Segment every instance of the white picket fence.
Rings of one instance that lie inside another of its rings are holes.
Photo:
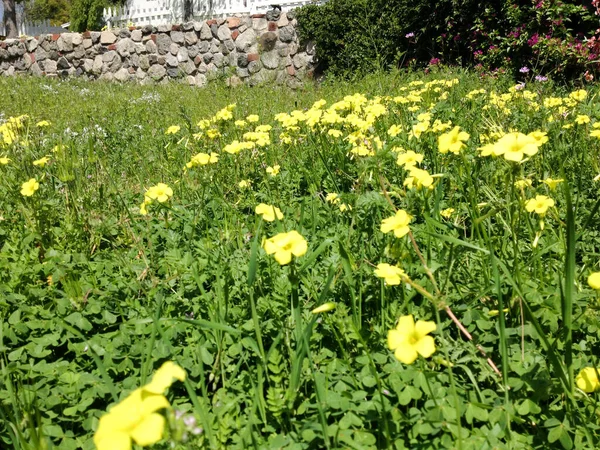
[[[25,35],[30,36],[37,36],[41,34],[56,34],[68,32],[68,29],[51,25],[49,20],[36,23],[24,22],[17,20],[17,28],[19,36]],[[4,23],[0,22],[0,35],[6,35],[4,27]]]
[[[184,21],[184,0],[128,0],[124,6],[104,9],[103,17],[109,29],[115,27],[153,25],[160,25],[174,23],[180,23]],[[274,0],[192,0],[191,9],[193,19],[199,19],[223,17],[238,14],[248,14],[263,13],[270,9],[270,5],[278,4],[284,12],[311,2],[315,0],[288,0],[281,2]]]

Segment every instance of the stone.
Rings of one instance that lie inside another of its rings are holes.
[[[106,72],[101,75],[100,75],[99,79],[107,81],[112,81],[114,77],[114,74],[110,72]]]
[[[131,33],[128,29],[124,28],[122,29],[120,29],[118,35],[119,38],[130,38],[131,34]]]
[[[288,25],[289,23],[289,21],[286,13],[282,13],[280,17],[277,21],[278,28],[279,27],[284,27]]]
[[[80,33],[69,33],[72,34],[72,42],[73,46],[77,46],[82,44],[84,39],[82,34]],[[62,35],[64,37],[66,33]]]
[[[167,75],[171,78],[176,78],[180,76],[180,72],[178,68],[168,68],[166,72],[167,72]]]
[[[158,34],[156,40],[156,45],[158,53],[162,55],[168,53],[172,42],[170,37],[166,34]]]
[[[212,53],[216,53],[221,51],[221,44],[219,40],[218,39],[214,39],[211,45],[210,50]]]
[[[173,55],[177,55],[177,54],[179,50],[179,45],[172,43],[169,48],[169,52]]]
[[[42,47],[38,47],[35,52],[35,57],[36,61],[42,61],[48,58],[49,56],[48,52],[45,51]]]
[[[248,64],[248,57],[246,54],[242,53],[241,53],[237,55],[237,66],[242,67],[246,67]]]
[[[267,21],[265,17],[262,17],[258,18],[253,18],[252,21],[252,28],[256,31],[262,31],[266,29],[267,29]]]
[[[142,33],[145,35],[151,34],[151,33],[155,32],[154,27],[151,25],[146,25],[142,27]]]
[[[62,52],[69,52],[73,50],[72,34],[70,33],[65,33],[60,36],[58,40],[57,39],[58,50]]]
[[[88,58],[84,60],[83,65],[83,70],[87,73],[88,73],[92,72],[94,60]]]
[[[166,70],[163,66],[158,64],[153,64],[150,68],[147,73],[147,75],[153,79],[153,80],[158,81],[164,78],[166,74]]]
[[[188,51],[185,47],[180,47],[178,52],[177,55],[177,60],[180,62],[184,62],[189,60],[189,56]]]
[[[75,47],[73,52],[71,55],[75,60],[79,60],[83,58],[85,55],[85,48],[82,46],[84,45],[80,45]]]
[[[117,44],[116,45],[116,50],[118,54],[124,57],[128,56],[132,53],[136,51],[135,50],[134,44],[132,40],[128,38],[124,38],[124,39],[119,40]]]
[[[158,25],[157,28],[158,33],[167,33],[171,31],[172,30],[172,26],[167,24],[160,24],[162,25]]]
[[[147,76],[146,72],[140,68],[138,68],[136,72],[136,77],[138,80],[142,80],[146,78]]]
[[[185,22],[182,26],[182,29],[185,31],[189,31],[194,29],[194,22],[190,21],[187,21],[189,22]]]
[[[219,53],[217,53],[213,55],[213,59],[212,62],[215,66],[219,68],[223,67],[225,58],[223,54]]]
[[[207,72],[208,68],[208,67],[205,63],[201,62],[203,63],[199,64],[197,68],[198,72],[203,74]]]
[[[100,74],[102,71],[103,65],[104,65],[103,61],[102,56],[98,55],[94,60],[92,68],[92,72],[96,74]]]
[[[293,27],[289,25],[288,26],[282,27],[279,31],[279,39],[283,42],[291,42],[294,40],[295,36],[295,31]]]
[[[117,39],[117,38],[112,32],[108,31],[102,31],[100,35],[100,43],[103,45],[109,45],[114,43]],[[94,33],[92,33],[92,38],[94,35]]]
[[[90,37],[92,41],[93,44],[96,44],[101,43],[101,32],[92,31],[91,33],[90,31]],[[112,34],[111,32],[110,34]]]
[[[238,51],[244,52],[249,51],[252,47],[256,45],[257,41],[256,33],[252,28],[248,28],[248,29],[239,35],[235,42],[236,47]]]
[[[191,61],[187,61],[180,65],[180,69],[188,75],[192,75],[196,73],[196,68],[195,64]]]
[[[145,47],[147,52],[153,54],[157,53],[158,49],[157,50],[157,46],[153,40],[149,40],[148,42],[147,40]]]
[[[278,29],[278,27],[277,22],[268,22],[268,25],[267,30],[270,31],[277,31]]]
[[[200,31],[200,39],[203,40],[212,40],[212,33],[210,28],[205,21],[204,23],[203,21]]]
[[[146,55],[140,55],[139,57],[138,64],[141,69],[145,71],[149,69],[150,65],[148,56]]]
[[[198,45],[199,51],[201,53],[209,52],[212,44],[210,42],[206,41],[200,41]]]
[[[223,25],[218,28],[217,37],[220,41],[224,41],[230,39],[231,39],[231,31],[229,27],[225,25]]]
[[[49,59],[48,59],[43,62],[43,66],[44,70],[47,74],[55,74],[57,71],[57,62]]]
[[[188,85],[193,86],[196,84],[196,80],[194,76],[187,76],[186,79]]]
[[[137,42],[141,42],[143,37],[143,33],[142,30],[138,29],[136,29],[131,33],[131,37],[132,41]]]
[[[249,76],[249,72],[247,68],[237,68],[236,72],[237,76],[241,78],[245,78]]]
[[[171,34],[171,40],[175,43],[179,44],[183,44],[184,42],[185,41],[183,32],[179,31],[172,31]]]
[[[300,69],[305,67],[309,65],[312,61],[312,57],[308,55],[305,53],[297,53],[293,58],[293,64],[296,69]]]
[[[259,38],[259,44],[263,52],[264,51],[269,51],[273,49],[274,48],[277,41],[277,33],[273,32],[264,32]]]
[[[277,51],[274,50],[269,52],[264,52],[261,56],[261,61],[264,67],[268,68],[269,69],[274,69],[278,68],[280,60],[280,58],[277,52]]]
[[[210,25],[210,27],[211,33],[214,38],[217,38],[218,36],[218,32],[219,26],[215,23],[214,23]]]
[[[37,62],[36,62],[34,63],[33,63],[30,69],[30,73],[31,73],[35,76],[43,76],[43,72]]]
[[[137,43],[132,44],[134,45],[135,53],[139,55],[140,54],[142,54],[146,52],[146,48],[145,44],[137,42],[139,43]]]
[[[268,11],[267,10],[266,17],[267,21],[274,21],[274,22],[278,21],[282,14],[281,9],[275,8]]]
[[[92,47],[92,40],[90,39],[84,39],[83,42],[83,46],[86,50]]]
[[[65,57],[60,57],[57,62],[57,68],[62,70],[70,68],[71,66]]]
[[[131,75],[128,69],[124,68],[122,68],[116,72],[114,76],[114,79],[121,82],[126,81],[130,79]]]
[[[213,58],[213,54],[211,53],[207,53],[203,55],[203,61],[207,64],[211,62]]]
[[[207,77],[203,74],[197,74],[195,78],[196,78],[196,86],[202,87],[206,85],[207,83]]]
[[[293,65],[290,65],[286,67],[286,71],[288,75],[293,76],[295,75],[295,70]]]
[[[259,61],[250,61],[248,65],[248,70],[249,74],[253,74],[259,72],[261,68],[261,65]]]
[[[193,59],[198,55],[199,51],[199,46],[197,45],[193,45],[188,47],[187,48],[189,58]]]
[[[172,67],[178,67],[179,63],[176,56],[175,56],[171,54],[167,54],[165,57],[165,59],[167,66]]]
[[[241,19],[237,17],[231,17],[226,19],[227,25],[230,29],[238,28],[241,23]]]
[[[36,39],[32,39],[27,42],[27,49],[29,52],[33,52],[37,49],[38,45],[38,41]]]
[[[198,41],[198,37],[195,31],[188,31],[190,32],[186,32],[184,37],[185,39],[185,44],[189,46],[196,44]]]
[[[118,56],[116,52],[111,50],[107,52],[102,55],[102,58],[105,63],[109,63],[111,62]]]
[[[235,50],[236,47],[234,41],[230,39],[223,41],[223,46],[227,51],[227,53],[229,53]]]

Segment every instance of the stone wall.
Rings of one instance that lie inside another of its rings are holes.
[[[51,77],[83,76],[88,78],[121,81],[136,80],[143,83],[162,82],[181,80],[193,85],[202,86],[212,79],[223,78],[233,85],[245,83],[253,85],[268,82],[286,83],[293,86],[299,84],[303,77],[312,75],[314,47],[301,47],[296,32],[296,20],[292,11],[287,13],[274,10],[265,14],[185,23],[180,25],[145,26],[99,32],[72,33],[45,35],[0,41],[0,75],[30,74]]]

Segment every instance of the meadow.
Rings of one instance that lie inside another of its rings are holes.
[[[355,82],[330,81],[293,91],[281,87],[231,88],[217,83],[202,90],[179,85],[144,86],[20,78],[0,78],[0,447],[23,449],[237,448],[300,449],[406,449],[597,448],[600,444],[598,350],[600,291],[600,110],[596,85],[563,87],[532,77],[519,85],[507,78],[481,78],[469,72],[441,69],[427,75],[405,72],[370,76]]]

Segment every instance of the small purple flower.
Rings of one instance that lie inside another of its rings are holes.
[[[525,66],[521,68],[520,68],[519,72],[525,74],[529,73],[530,71],[531,70],[527,67]]]
[[[415,36],[414,32],[409,32],[411,33],[407,33],[405,36],[405,38],[413,38]]]
[[[524,83],[520,83],[515,86],[515,90],[523,90],[525,87],[525,83],[523,82]]]
[[[544,82],[548,81],[548,77],[540,75],[536,75],[535,78],[536,81],[539,82]]]
[[[429,63],[429,65],[436,65],[440,63],[440,59],[438,58],[432,58]]]

